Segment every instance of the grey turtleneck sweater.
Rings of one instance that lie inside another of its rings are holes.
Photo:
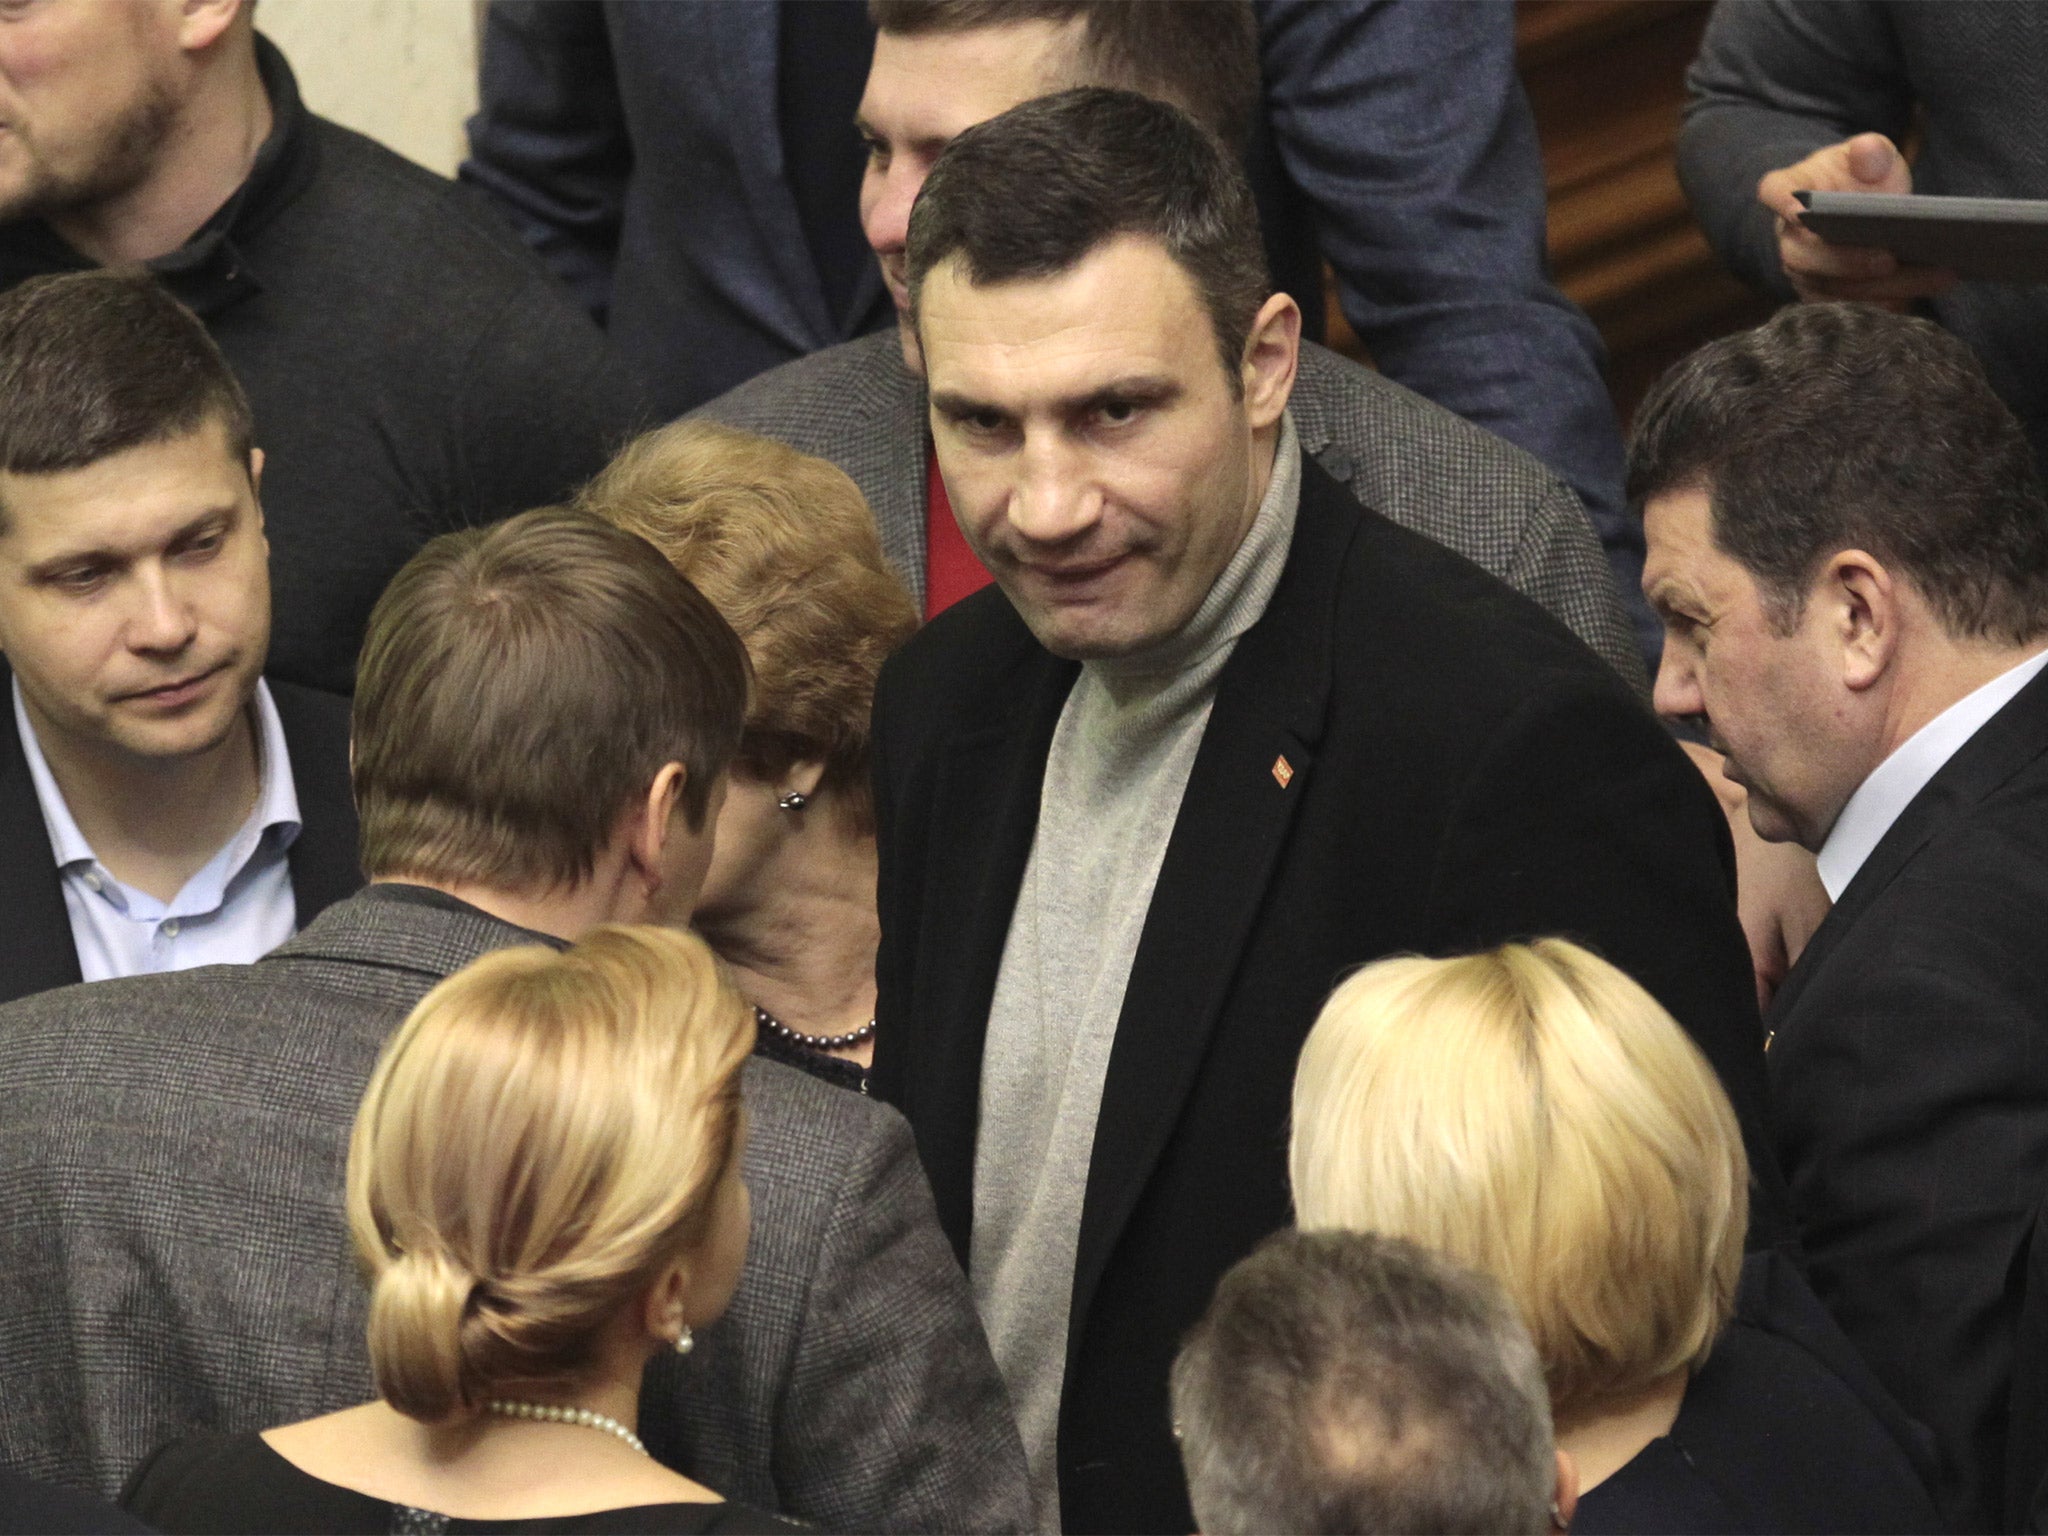
[[[1215,696],[1216,681],[1239,637],[1261,617],[1279,580],[1292,539],[1300,488],[1300,455],[1291,418],[1283,418],[1271,479],[1247,536],[1188,624],[1171,638],[1143,652],[1084,664],[1056,727],[1042,784],[1039,820],[994,989],[981,1078],[970,1275],[976,1302],[1019,1420],[1043,1532],[1060,1530],[1056,1445],[1079,1224],[1103,1084],[1132,964],[1161,864]]]

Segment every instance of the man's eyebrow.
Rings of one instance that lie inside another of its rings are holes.
[[[59,552],[26,568],[26,574],[30,580],[42,580],[68,569],[83,566],[126,564],[135,557],[135,552],[101,546],[87,546]],[[224,504],[199,513],[172,531],[163,541],[161,547],[168,548],[207,529],[210,525],[231,520],[238,509],[231,504]]]
[[[1659,612],[1668,612],[1683,608],[1699,609],[1701,605],[1697,596],[1688,585],[1674,577],[1660,575],[1645,591],[1646,601]]]
[[[852,120],[856,132],[865,140],[895,149],[905,146],[875,127],[861,112],[856,112]],[[947,136],[925,135],[905,141],[912,151],[922,156],[935,159],[951,141]]]
[[[947,416],[955,418],[984,413],[1008,416],[1008,412],[988,402],[979,400],[955,390],[938,390],[931,393],[930,400],[932,407]]]
[[[1082,411],[1114,403],[1141,405],[1159,404],[1177,397],[1184,388],[1179,381],[1163,375],[1137,375],[1105,384],[1062,402],[1063,406],[1070,411]]]

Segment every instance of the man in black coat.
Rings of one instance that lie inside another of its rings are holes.
[[[1705,347],[1667,376],[1640,411],[1630,473],[1649,533],[1646,591],[1668,628],[1656,702],[1667,714],[1702,716],[1760,836],[1810,848],[1834,905],[1773,999],[1766,1021],[1778,1149],[1815,1288],[1892,1394],[1933,1429],[1953,1480],[1958,1529],[2014,1529],[2034,1491],[2007,1472],[2042,1465],[2038,1446],[2006,1442],[2016,1389],[2013,1341],[2032,1298],[2027,1247],[2048,1182],[2048,678],[2048,504],[2024,432],[1964,343],[1930,323],[1855,304],[1787,309],[1764,327]]]
[[[908,266],[939,462],[963,533],[999,582],[931,623],[884,671],[875,708],[882,936],[876,1091],[905,1110],[1012,1392],[1046,1529],[1168,1531],[1191,1528],[1165,1404],[1169,1362],[1221,1273],[1289,1217],[1284,1161],[1288,1098],[1298,1048],[1329,990],[1350,967],[1395,951],[1446,953],[1557,932],[1593,945],[1655,992],[1699,1042],[1736,1103],[1757,1177],[1755,1237],[1783,1235],[1783,1202],[1765,1132],[1760,1031],[1732,894],[1726,827],[1698,775],[1617,676],[1553,619],[1480,569],[1367,510],[1301,453],[1286,407],[1298,355],[1298,311],[1267,286],[1250,194],[1217,144],[1175,109],[1122,91],[1080,90],[1037,99],[960,135],[937,164],[913,213]]]
[[[563,500],[641,426],[639,390],[596,328],[476,195],[307,110],[284,54],[256,32],[250,0],[11,6],[0,42],[0,117],[9,128],[0,162],[0,290],[41,274],[142,262],[205,322],[247,391],[273,465],[265,486],[276,619],[270,671],[295,683],[348,693],[369,608],[403,562],[434,534]]]
[[[91,273],[35,280],[0,297],[0,691],[0,1002],[81,981],[256,959],[361,883],[348,774],[348,702],[342,697],[263,678],[271,615],[263,515],[258,496],[264,462],[244,393],[200,322],[146,276]]]

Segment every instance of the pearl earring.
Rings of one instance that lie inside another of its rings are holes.
[[[683,1324],[677,1337],[674,1342],[673,1347],[679,1355],[689,1355],[694,1347],[694,1337],[691,1329],[688,1324]]]

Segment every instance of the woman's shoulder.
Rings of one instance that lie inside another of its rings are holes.
[[[1574,1531],[1651,1533],[1711,1529],[1726,1531],[1914,1531],[1940,1528],[1938,1513],[1914,1464],[1880,1416],[1827,1362],[1797,1339],[1739,1317],[1729,1325],[1688,1388],[1672,1430],[1583,1498]]]
[[[365,1496],[312,1478],[278,1456],[257,1433],[235,1434],[202,1433],[184,1437],[159,1448],[134,1471],[121,1497],[122,1505],[148,1524],[166,1532],[201,1530],[218,1532],[295,1530],[308,1532],[381,1531],[388,1527],[389,1507]]]

